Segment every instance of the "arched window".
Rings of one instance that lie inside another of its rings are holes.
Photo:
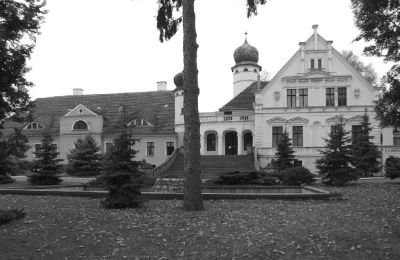
[[[42,125],[37,122],[33,122],[29,124],[23,129],[30,130],[42,129],[43,128]]]
[[[248,72],[248,69],[246,68],[242,71],[247,72]]]
[[[73,130],[88,130],[88,126],[86,122],[82,120],[79,120],[75,122],[73,126]]]

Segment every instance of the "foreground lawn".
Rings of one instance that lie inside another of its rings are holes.
[[[144,209],[108,210],[99,208],[99,199],[57,197],[0,195],[0,208],[26,207],[27,216],[23,219],[0,226],[0,259],[400,259],[400,183],[385,183],[365,182],[360,184],[341,188],[328,188],[344,195],[342,200],[320,201],[243,200],[233,201],[205,201],[206,210],[201,212],[185,212],[180,209],[181,201],[149,201]]]

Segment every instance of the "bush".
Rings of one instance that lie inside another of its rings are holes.
[[[261,173],[253,171],[251,172],[240,172],[236,171],[232,172],[221,173],[219,177],[210,180],[205,184],[228,185],[247,185],[251,184],[266,185],[273,185],[279,183],[279,179],[269,174]]]
[[[0,175],[0,184],[7,184],[15,182],[15,180],[7,175]]]
[[[23,209],[2,210],[0,208],[0,225],[3,224],[5,224],[11,221],[19,219],[24,217],[26,214],[23,210]]]
[[[314,182],[315,181],[314,176],[308,169],[302,166],[298,166],[300,167],[289,168],[284,170],[280,172],[281,174],[281,183],[285,185],[293,185],[310,184]]]
[[[392,156],[390,156],[386,161],[386,177],[390,178],[391,179],[400,178],[400,158],[396,158]]]

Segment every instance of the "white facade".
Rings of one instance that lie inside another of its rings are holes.
[[[393,129],[380,129],[378,123],[375,119],[374,103],[378,98],[378,91],[332,47],[332,41],[326,41],[317,32],[318,25],[313,25],[314,32],[306,42],[299,42],[300,48],[263,89],[255,88],[253,98],[248,100],[251,104],[250,109],[244,109],[239,105],[228,110],[224,109],[216,113],[200,113],[201,154],[207,155],[212,154],[220,155],[229,154],[237,154],[242,155],[253,152],[258,164],[263,168],[267,166],[275,156],[276,146],[273,139],[279,137],[279,131],[287,131],[292,139],[296,158],[304,166],[315,172],[315,160],[320,157],[320,151],[325,145],[323,138],[327,138],[331,130],[331,126],[337,124],[339,116],[345,117],[347,130],[356,132],[357,126],[361,125],[362,116],[366,111],[369,116],[372,128],[373,141],[381,148],[383,161],[390,156],[400,156],[400,147],[394,146]],[[235,50],[235,60],[237,64],[232,67],[234,99],[239,95],[244,95],[244,90],[256,81],[261,67],[254,61],[258,61],[258,55],[249,62],[243,61],[243,57],[238,58]]]

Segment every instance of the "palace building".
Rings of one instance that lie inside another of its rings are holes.
[[[246,41],[234,51],[234,65],[231,69],[233,77],[233,98],[216,112],[210,113],[200,113],[201,154],[209,156],[216,155],[251,155],[254,159],[254,167],[258,170],[267,167],[274,157],[277,145],[283,132],[287,130],[293,143],[297,165],[302,165],[315,172],[315,160],[320,157],[319,151],[324,147],[324,140],[342,115],[345,119],[347,130],[351,131],[354,141],[360,133],[360,126],[363,114],[367,111],[373,130],[374,141],[381,150],[383,163],[389,156],[400,156],[400,134],[389,128],[381,129],[375,118],[374,103],[379,97],[379,90],[371,85],[332,45],[332,41],[325,40],[317,31],[318,26],[314,25],[312,35],[304,42],[300,42],[298,51],[289,59],[269,82],[260,81],[259,75],[262,68],[259,64],[258,50]],[[183,111],[184,88],[182,74],[178,73],[174,78],[175,90],[167,90],[165,82],[158,82],[158,91],[114,94],[86,95],[79,89],[74,89],[74,95],[35,99],[35,106],[30,115],[31,122],[22,125],[24,134],[28,136],[31,149],[27,154],[29,160],[34,158],[33,151],[39,147],[43,130],[51,130],[61,158],[66,160],[66,155],[73,146],[76,139],[89,134],[94,136],[104,153],[118,131],[125,127],[130,127],[138,141],[135,147],[138,151],[137,160],[143,160],[157,167],[172,159],[175,150],[183,145],[184,124]],[[8,122],[4,132],[19,124]]]

